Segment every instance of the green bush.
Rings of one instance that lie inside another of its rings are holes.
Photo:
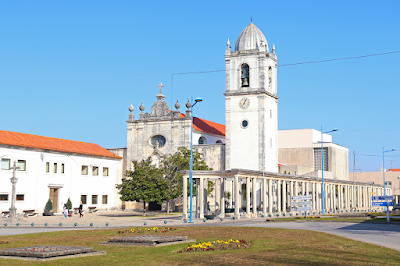
[[[69,211],[70,210],[72,209],[72,204],[70,198],[68,198],[66,205]]]
[[[53,206],[51,200],[49,199],[45,206],[45,213],[47,211],[48,213],[51,209],[52,211]]]

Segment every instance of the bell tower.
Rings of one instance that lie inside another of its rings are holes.
[[[277,57],[274,44],[270,53],[267,41],[264,34],[252,23],[243,30],[237,40],[234,51],[231,50],[229,39],[225,53],[226,71],[226,89],[225,93],[226,109],[226,155],[225,159],[226,169],[244,169],[271,172],[278,172],[278,158],[277,137],[278,121],[277,106],[278,102],[277,89]]]

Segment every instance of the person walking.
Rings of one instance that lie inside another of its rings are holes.
[[[68,216],[68,208],[66,204],[64,204],[63,210],[65,220]]]
[[[79,209],[80,219],[83,215],[83,205],[82,201],[80,201]]]

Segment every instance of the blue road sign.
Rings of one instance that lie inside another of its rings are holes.
[[[370,198],[374,201],[375,200],[385,200],[392,201],[394,200],[394,196],[373,196]]]
[[[374,207],[383,206],[394,206],[394,202],[372,202],[372,206]]]

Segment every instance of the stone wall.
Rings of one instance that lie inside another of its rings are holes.
[[[195,145],[194,147],[195,151],[196,151],[202,154],[202,157],[205,163],[214,170],[217,171],[221,171],[225,170],[225,145],[223,144],[212,144],[208,145]]]

